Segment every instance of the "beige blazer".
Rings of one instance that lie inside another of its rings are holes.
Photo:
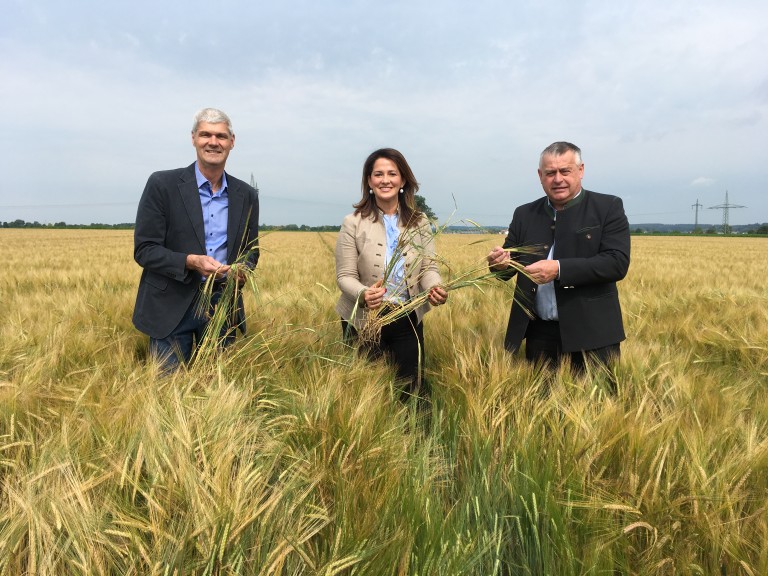
[[[342,293],[335,309],[341,317],[359,329],[364,324],[366,311],[362,294],[367,288],[383,278],[385,270],[386,240],[386,232],[382,217],[375,223],[372,217],[362,218],[360,214],[349,214],[344,219],[337,240],[335,252],[337,283]],[[409,299],[442,283],[434,257],[434,242],[427,219],[423,217],[416,230],[412,229],[406,230],[400,225],[401,237],[411,238],[410,247],[404,251],[406,284]],[[415,311],[420,322],[424,315],[432,307],[428,302]]]

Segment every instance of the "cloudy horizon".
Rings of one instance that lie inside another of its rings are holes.
[[[730,203],[744,207],[729,211],[731,225],[768,222],[768,196],[758,189],[768,106],[768,6],[756,1],[673,3],[654,0],[629,5],[592,1],[576,5],[561,1],[515,5],[501,0],[472,3],[395,0],[384,5],[364,0],[346,2],[220,3],[215,12],[204,2],[68,2],[11,0],[0,28],[0,99],[9,113],[10,133],[0,144],[5,172],[14,175],[0,198],[0,219],[80,224],[132,222],[149,173],[190,164],[195,158],[189,135],[194,111],[207,106],[222,108],[232,118],[237,140],[226,171],[248,182],[253,173],[261,194],[261,222],[269,224],[338,225],[359,198],[362,163],[371,150],[387,145],[403,151],[420,183],[421,192],[442,221],[471,220],[487,226],[507,226],[515,207],[543,195],[536,173],[539,151],[555,140],[568,140],[582,147],[585,164],[584,188],[622,196],[630,223],[694,223],[694,203],[700,203],[699,222],[719,224],[727,190]]]

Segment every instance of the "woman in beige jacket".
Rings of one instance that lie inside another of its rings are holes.
[[[421,293],[429,291],[427,303],[383,326],[380,337],[376,342],[359,342],[371,358],[387,356],[396,366],[398,380],[405,381],[404,396],[418,394],[423,386],[423,316],[431,307],[445,303],[448,294],[440,285],[442,281],[434,257],[434,244],[430,225],[426,217],[416,209],[415,198],[419,185],[403,155],[395,149],[385,148],[373,152],[364,163],[362,179],[362,199],[354,205],[355,211],[344,219],[336,244],[336,273],[341,295],[335,310],[341,315],[344,337],[350,343],[358,340],[358,331],[364,324],[371,310],[402,305]]]

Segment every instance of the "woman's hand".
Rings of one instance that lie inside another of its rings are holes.
[[[364,301],[367,308],[373,309],[377,308],[382,304],[386,289],[383,285],[383,280],[378,280],[375,284],[365,290],[364,295]]]
[[[448,295],[447,291],[443,288],[439,286],[434,286],[430,291],[428,295],[428,299],[430,303],[434,306],[442,305],[446,302]]]

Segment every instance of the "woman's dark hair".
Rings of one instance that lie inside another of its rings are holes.
[[[395,164],[403,180],[403,193],[398,195],[399,221],[407,228],[416,227],[421,219],[422,214],[416,207],[415,196],[419,189],[419,185],[410,167],[402,154],[397,150],[390,148],[384,148],[372,152],[365,161],[363,168],[361,188],[362,194],[361,200],[353,206],[355,210],[355,214],[359,214],[365,218],[373,215],[374,222],[378,220],[379,210],[376,204],[375,195],[369,192],[369,185],[368,181],[373,172],[374,165],[377,160],[383,158],[390,160]]]

